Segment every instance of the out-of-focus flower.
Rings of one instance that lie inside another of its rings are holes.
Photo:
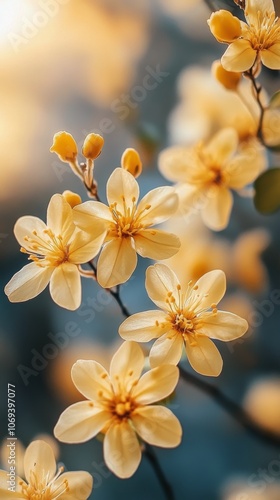
[[[258,481],[254,484],[248,484],[248,480],[240,481],[232,480],[224,489],[224,493],[221,500],[278,500],[280,497],[280,485],[278,482],[271,484],[267,482],[263,483],[264,484],[263,491],[260,490]]]
[[[177,210],[178,198],[172,187],[159,187],[147,193],[137,205],[139,194],[139,187],[137,182],[131,174],[122,168],[117,168],[112,173],[107,183],[107,197],[109,206],[99,202],[89,201],[78,206],[73,209],[75,223],[84,230],[90,232],[96,221],[100,220],[106,225],[107,231],[106,240],[98,261],[97,270],[97,279],[102,287],[109,288],[124,282],[130,278],[137,264],[137,253],[144,257],[160,260],[168,258],[175,254],[181,245],[177,236],[157,229],[151,229],[151,227],[168,219]]]
[[[258,380],[249,387],[244,399],[244,407],[253,420],[259,425],[266,429],[267,429],[280,435],[280,377],[271,377],[266,379]]]
[[[78,194],[68,190],[67,190],[63,192],[62,195],[67,202],[72,208],[77,205],[82,203],[82,199],[81,198]]]
[[[23,444],[20,439],[17,439],[15,445],[15,458],[14,456],[15,464],[11,465],[14,465],[16,469],[16,474],[21,477],[24,477],[24,468],[23,463],[25,448]],[[4,439],[1,444],[0,449],[0,468],[10,472],[11,463],[8,462],[11,460],[10,449],[7,445],[7,439]]]
[[[245,7],[245,15],[247,23],[241,21],[226,10],[220,10],[212,14],[208,22],[211,32],[219,42],[226,43],[230,45],[222,57],[221,62],[225,69],[229,71],[245,72],[249,70],[260,61],[269,68],[274,69],[280,69],[280,21],[275,15],[274,5],[272,0],[246,0]]]
[[[26,450],[24,457],[24,468],[26,481],[16,476],[16,485],[15,490],[10,490],[7,480],[7,471],[0,471],[0,499],[4,500],[11,499],[38,499],[53,500],[62,499],[84,500],[88,499],[92,490],[93,480],[92,476],[87,472],[83,471],[67,472],[63,473],[64,468],[60,467],[57,472],[56,462],[52,448],[46,443],[40,440],[36,440],[31,443]]]
[[[5,288],[5,292],[11,302],[22,302],[35,297],[44,290],[50,282],[50,295],[56,304],[71,310],[76,310],[81,304],[81,287],[80,274],[78,266],[89,261],[95,257],[99,251],[106,234],[106,228],[102,221],[96,221],[91,229],[91,235],[77,229],[73,221],[73,210],[61,194],[54,194],[50,201],[47,212],[47,224],[37,217],[29,216],[21,217],[15,224],[14,232],[18,241],[22,246],[21,251],[29,255],[30,264],[26,265],[22,270],[15,274]]]
[[[179,206],[181,213],[188,214],[198,210],[201,212],[203,222],[210,228],[214,230],[223,230],[228,224],[233,202],[233,197],[230,190],[240,190],[255,179],[259,173],[259,166],[252,154],[236,154],[238,143],[238,136],[235,130],[231,128],[226,128],[217,133],[206,145],[200,143],[191,149],[177,146],[165,149],[159,156],[159,168],[162,174],[170,180],[177,182],[176,191],[179,197]]]
[[[142,170],[142,162],[140,158],[139,153],[133,148],[127,148],[124,152],[121,158],[121,167],[128,171],[129,172],[136,178],[141,174]]]
[[[238,88],[242,74],[241,73],[228,71],[224,69],[219,60],[217,60],[213,62],[212,67],[212,72],[217,81],[223,85],[226,89],[234,91]]]
[[[218,269],[205,274],[193,286],[191,281],[183,289],[174,271],[162,264],[157,264],[148,268],[146,274],[146,289],[150,298],[162,311],[152,310],[135,314],[128,318],[120,325],[119,332],[121,337],[127,340],[135,340],[139,342],[146,342],[155,338],[157,339],[150,351],[150,361],[152,366],[158,366],[164,363],[172,363],[177,364],[181,358],[183,345],[185,347],[187,356],[191,365],[197,372],[207,376],[218,376],[222,369],[222,358],[217,348],[210,339],[229,341],[240,337],[247,331],[248,325],[245,320],[229,312],[217,310],[217,303],[223,298],[226,288],[226,282],[224,273]]]
[[[82,154],[83,154],[85,158],[93,160],[97,158],[101,153],[104,143],[104,139],[101,135],[93,133],[89,134],[88,134],[84,141],[84,143],[82,149]]]
[[[133,475],[139,465],[141,458],[141,446],[137,438],[157,446],[171,448],[180,444],[182,431],[179,421],[168,408],[153,404],[165,398],[173,392],[178,381],[179,372],[176,366],[166,365],[148,371],[141,378],[141,374],[144,364],[144,355],[139,345],[133,342],[125,342],[113,356],[110,367],[110,374],[96,361],[77,360],[72,369],[72,379],[77,388],[87,399],[71,406],[62,413],[54,429],[55,437],[63,442],[72,443],[84,442],[94,437],[101,431],[104,435],[104,459],[109,469],[121,478],[127,478]]]
[[[51,152],[55,152],[57,154],[61,161],[69,163],[74,162],[77,156],[78,152],[77,145],[72,135],[64,131],[62,131],[55,134],[53,140],[53,144],[50,149]]]

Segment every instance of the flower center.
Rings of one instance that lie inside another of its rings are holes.
[[[258,12],[258,22],[256,26],[252,25],[249,28],[248,32],[245,33],[244,38],[248,38],[251,44],[253,49],[257,51],[268,49],[276,43],[280,42],[280,28],[279,19],[275,18],[275,14],[273,13],[263,16],[261,12]]]
[[[29,255],[29,259],[36,263],[39,267],[57,266],[64,262],[68,261],[69,251],[68,246],[63,243],[63,239],[61,235],[56,236],[52,231],[48,227],[40,236],[36,230],[32,231],[33,237],[25,236],[24,240],[28,243],[28,249],[22,247],[20,251]]]
[[[28,485],[23,482],[19,483],[21,487],[22,491],[21,492],[26,500],[57,500],[62,495],[69,492],[69,485],[67,479],[63,479],[65,480],[57,486],[55,484],[56,479],[60,476],[64,469],[63,467],[60,467],[55,477],[48,483],[48,477],[47,477],[40,481],[39,479],[33,471],[31,471],[31,481]]]
[[[134,196],[131,200],[132,203],[127,204],[125,197],[122,197],[123,204],[122,211],[118,210],[116,202],[109,206],[112,215],[113,221],[110,230],[110,236],[115,237],[123,238],[124,237],[131,237],[146,226],[141,219],[142,214],[147,210],[148,210],[152,207],[148,204],[141,212],[137,213],[137,209],[136,200]]]

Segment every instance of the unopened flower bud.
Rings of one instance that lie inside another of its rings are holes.
[[[239,84],[242,74],[242,73],[237,72],[233,72],[225,70],[219,60],[213,62],[212,67],[212,73],[216,80],[223,85],[226,89],[234,91],[236,90]]]
[[[97,158],[101,153],[104,143],[104,138],[98,134],[92,133],[87,135],[84,142],[82,150],[82,154],[83,154],[85,158],[93,160]]]
[[[236,17],[232,15],[229,11],[222,9],[211,14],[208,24],[211,32],[217,40],[217,41],[225,43],[232,43],[236,39],[240,37],[242,33],[241,24],[240,20]]]
[[[142,163],[139,154],[135,149],[131,148],[127,148],[124,152],[121,159],[121,167],[128,171],[130,173],[136,178],[141,174],[142,170]]]
[[[53,140],[53,144],[50,149],[50,152],[55,152],[59,157],[61,161],[69,163],[75,161],[78,151],[77,145],[72,135],[64,131],[62,131],[55,134]]]
[[[72,208],[73,208],[77,205],[81,204],[82,203],[82,199],[81,198],[78,194],[73,192],[69,190],[67,190],[63,192],[62,195]]]

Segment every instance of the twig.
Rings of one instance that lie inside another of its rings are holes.
[[[145,446],[144,453],[147,458],[152,466],[159,481],[165,494],[166,499],[169,500],[175,500],[174,492],[173,491],[165,476],[163,471],[159,463],[156,455],[152,446],[145,442]]]
[[[260,112],[259,122],[257,132],[257,136],[263,145],[266,146],[263,136],[263,130],[262,132],[264,115],[266,109],[263,105],[261,101],[260,95],[262,90],[262,85],[258,84],[256,80],[253,72],[253,68],[252,68],[243,74],[247,77],[252,83],[253,92],[255,96]]]

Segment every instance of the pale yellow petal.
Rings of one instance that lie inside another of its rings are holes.
[[[136,204],[139,197],[139,187],[137,182],[133,176],[127,171],[122,168],[116,168],[111,175],[108,180],[107,185],[107,197],[109,205],[117,203],[118,208],[123,208],[123,199],[125,199],[127,206],[131,205],[133,198]]]
[[[152,369],[145,373],[140,379],[137,385],[133,389],[131,394],[138,404],[143,405],[148,405],[159,401],[167,397],[174,391],[179,379],[179,371],[177,367],[171,364],[165,364]]]
[[[73,219],[76,225],[81,229],[90,233],[95,231],[95,225],[97,221],[102,221],[108,229],[113,220],[111,211],[108,206],[100,202],[96,201],[88,201],[74,207],[73,212]]]
[[[211,162],[220,166],[222,166],[230,159],[235,152],[237,148],[239,142],[237,131],[233,128],[228,127],[221,130],[212,138],[204,149],[204,151],[208,158],[211,158]]]
[[[228,71],[232,71],[241,72],[248,71],[254,64],[257,54],[255,50],[252,47],[249,41],[245,39],[239,39],[230,44],[222,57],[221,62],[224,68]]]
[[[111,361],[110,368],[110,373],[111,381],[116,391],[118,391],[119,387],[119,379],[129,392],[134,382],[139,379],[144,366],[144,354],[140,346],[136,342],[126,341],[121,346],[114,355]]]
[[[53,486],[53,490],[61,491],[63,488],[63,484],[67,483],[68,488],[66,492],[59,496],[59,500],[87,500],[91,493],[93,485],[93,477],[88,472],[82,471],[74,471],[72,472],[67,472],[58,477]]]
[[[63,239],[66,243],[69,240],[75,229],[72,213],[72,209],[63,196],[59,194],[54,194],[49,203],[47,211],[47,225],[53,232],[56,236],[61,235]]]
[[[168,219],[176,212],[178,205],[178,197],[175,193],[173,187],[159,187],[152,190],[147,193],[140,202],[137,209],[136,216],[143,224],[148,225],[153,225],[161,223]]]
[[[115,238],[108,242],[106,244],[102,250],[97,265],[97,280],[102,287],[106,288],[110,288],[125,282],[130,278],[136,267],[137,263],[137,255],[135,250],[132,245],[132,241],[130,237],[125,238]]]
[[[101,390],[105,398],[110,398],[112,395],[112,391],[108,373],[101,364],[93,360],[79,360],[74,363],[71,372],[71,376],[74,383],[79,392],[86,398],[94,401],[99,399],[99,394]]]
[[[217,305],[223,297],[225,293],[226,289],[226,278],[225,273],[221,270],[213,270],[203,275],[195,284],[190,299],[186,301],[185,306],[186,308],[191,307],[192,310],[197,313],[201,310],[210,308],[213,304]]]
[[[141,449],[135,432],[127,421],[123,421],[112,425],[106,434],[104,440],[104,459],[107,466],[115,475],[121,478],[129,478],[136,472],[141,460]]]
[[[196,335],[188,335],[185,346],[188,359],[193,369],[199,373],[206,376],[217,376],[221,373],[223,362],[220,354],[218,350],[212,341],[208,338],[204,336]]]
[[[95,221],[92,225],[91,235],[83,231],[78,231],[74,236],[74,238],[69,247],[69,254],[68,261],[72,263],[78,264],[82,264],[90,261],[97,255],[100,250],[106,236],[107,230],[103,222]]]
[[[94,407],[92,402],[88,401],[81,401],[70,406],[61,414],[57,423],[54,429],[54,435],[59,441],[67,443],[80,443],[88,441],[99,433],[105,426],[112,417],[111,413],[104,411],[99,408]]]
[[[246,0],[245,5],[246,5],[245,12],[246,19],[248,23],[253,25],[258,26],[259,22],[259,15],[261,14],[262,17],[267,15],[274,14],[275,12],[274,7],[273,0]]]
[[[27,448],[24,457],[24,471],[26,480],[30,483],[34,477],[34,474],[38,478],[38,482],[42,482],[47,476],[50,482],[55,475],[57,466],[53,451],[50,445],[45,442],[40,440],[37,440],[32,442]]]
[[[198,159],[196,153],[190,148],[179,146],[174,146],[166,149],[161,152],[158,159],[159,165],[159,169],[163,176],[169,180],[176,182],[180,182],[185,183],[188,179],[188,171],[193,168],[193,165],[197,163]]]
[[[152,367],[156,367],[168,363],[175,365],[177,365],[181,358],[182,354],[183,340],[181,335],[175,331],[166,333],[156,340],[151,349],[150,354],[150,363]]]
[[[160,308],[164,310],[168,310],[168,307],[166,303],[166,300],[168,292],[177,292],[177,288],[180,284],[178,279],[174,272],[167,266],[163,264],[156,264],[147,268],[146,275],[146,279],[145,284],[147,292],[151,300]]]
[[[6,286],[4,290],[6,294],[11,302],[23,302],[33,298],[40,294],[47,286],[49,282],[54,269],[50,267],[39,267],[36,263],[32,262],[32,263],[25,266],[18,272],[11,279]]]
[[[144,229],[135,234],[134,239],[136,252],[143,257],[145,257],[156,260],[161,260],[166,259],[171,257],[177,253],[181,245],[180,240],[176,235],[159,230]]]
[[[119,333],[122,338],[126,340],[130,340],[140,342],[147,342],[162,335],[165,332],[170,330],[170,322],[166,320],[167,316],[164,311],[151,310],[147,311],[138,313],[132,315],[128,318],[120,325],[119,329]]]
[[[20,483],[26,484],[19,476],[15,476],[15,491],[9,491],[8,488],[9,486],[7,482],[9,479],[8,475],[9,471],[5,470],[0,470],[0,499],[3,500],[7,500],[11,499],[16,500],[21,500],[22,498],[26,498],[22,493],[21,495],[22,488]]]
[[[81,281],[80,274],[76,265],[66,262],[56,267],[51,277],[50,284],[50,293],[52,298],[56,304],[67,309],[72,310],[76,310],[80,306],[81,302]]]
[[[254,181],[259,174],[259,162],[253,157],[243,155],[245,156],[239,156],[230,161],[225,170],[228,175],[228,187],[235,189],[240,189],[244,187],[248,184]]]
[[[233,202],[233,198],[232,194],[228,188],[218,186],[208,191],[208,196],[204,206],[201,213],[202,219],[206,226],[215,231],[219,231],[225,229],[228,224],[232,208]]]
[[[161,406],[148,406],[136,409],[132,416],[132,420],[135,428],[140,437],[149,444],[161,447],[170,448],[176,447],[180,444],[182,436],[182,429],[179,421],[175,416],[168,408]]]
[[[34,231],[40,235],[45,236],[44,232],[47,228],[46,224],[42,220],[37,217],[31,216],[23,216],[18,219],[14,227],[14,233],[17,240],[21,246],[31,251],[33,251],[31,247],[32,243],[28,243],[26,238],[30,238],[34,241]]]
[[[215,314],[210,313],[203,315],[203,323],[201,328],[199,328],[198,333],[206,336],[210,338],[219,340],[224,341],[229,341],[234,340],[240,337],[245,334],[248,329],[248,324],[246,320],[232,313],[223,311],[219,311]]]
[[[206,191],[207,183],[205,186],[203,182],[196,184],[183,184],[175,186],[176,190],[179,200],[178,215],[187,216],[191,215],[195,215],[201,211],[207,201],[207,189]],[[205,179],[202,176],[201,179]]]
[[[280,69],[280,34],[279,36],[279,42],[272,45],[268,49],[260,51],[260,55],[262,63],[267,67],[271,69],[278,70]]]

